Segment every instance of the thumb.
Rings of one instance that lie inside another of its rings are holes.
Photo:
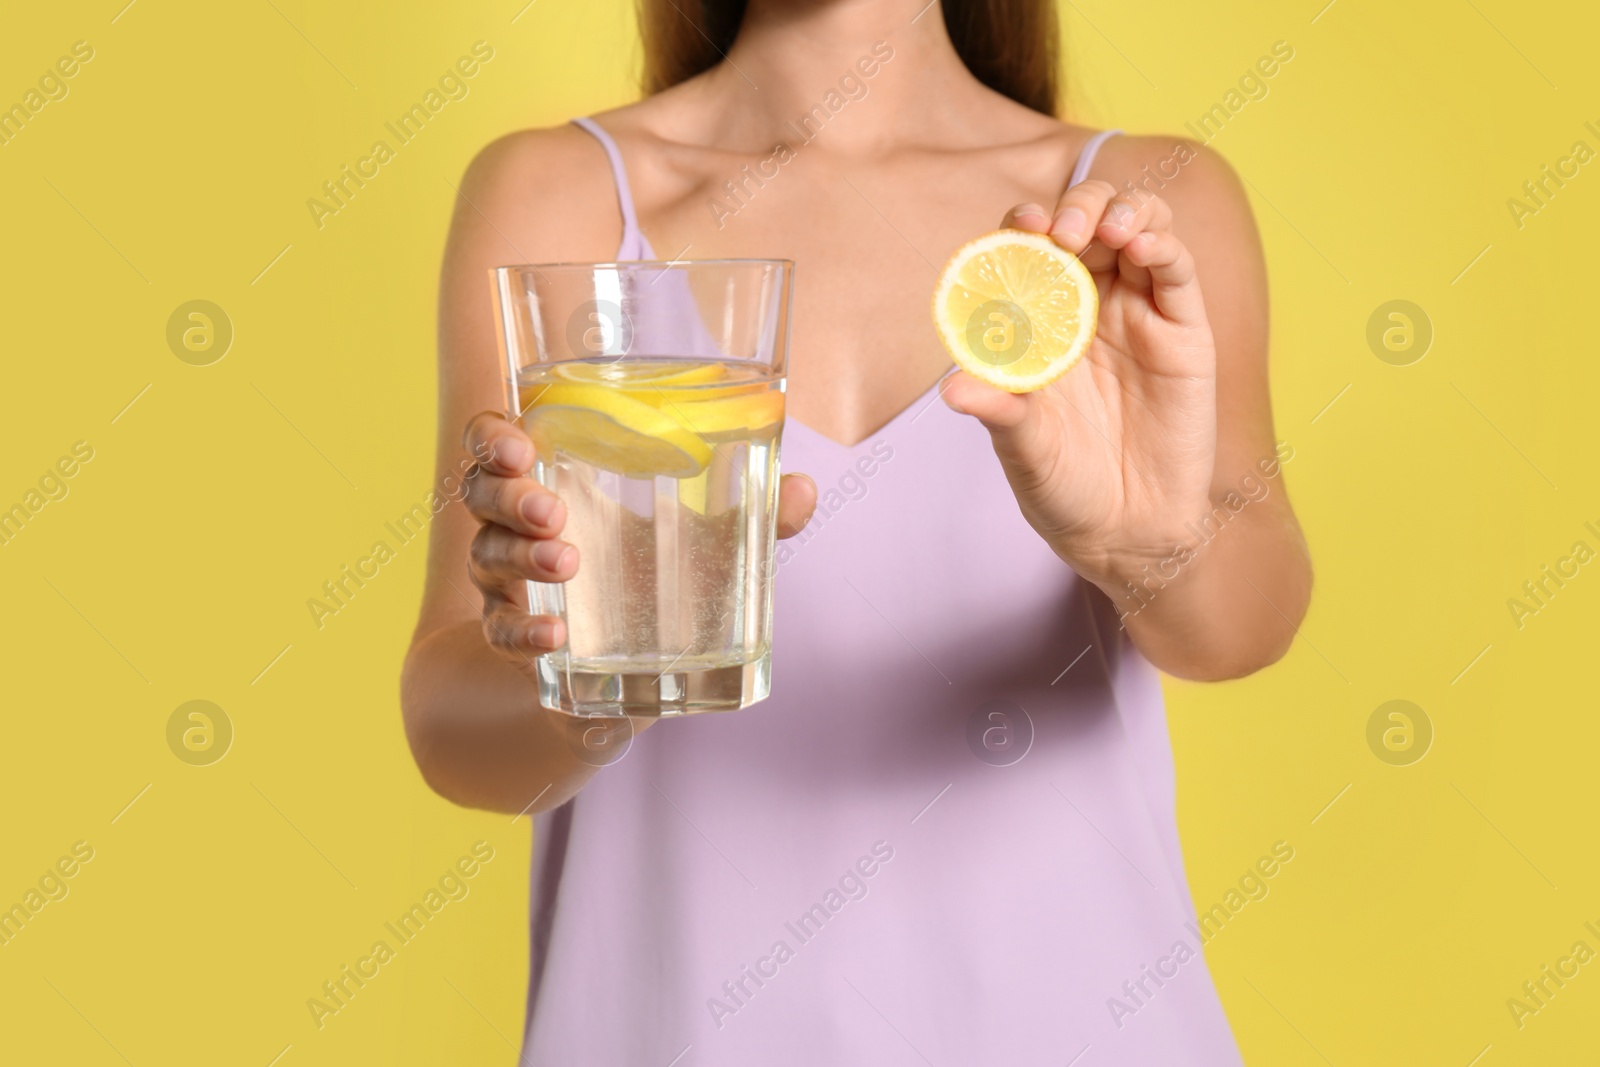
[[[1012,433],[1023,427],[1030,418],[1033,396],[1009,393],[981,381],[959,369],[948,376],[941,388],[941,393],[948,407],[957,412],[975,417],[996,436]]]

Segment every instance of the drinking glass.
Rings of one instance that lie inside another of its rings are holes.
[[[568,516],[562,536],[579,550],[579,572],[566,583],[527,582],[530,612],[564,618],[567,645],[536,660],[539,698],[544,707],[579,716],[666,716],[746,707],[769,695],[775,529],[793,264],[786,260],[723,259],[520,265],[491,270],[508,409],[535,444],[534,477],[564,500]]]

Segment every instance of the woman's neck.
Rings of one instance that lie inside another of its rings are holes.
[[[728,104],[722,135],[730,140],[770,143],[774,139],[790,140],[806,115],[816,116],[808,130],[826,124],[828,146],[843,153],[874,151],[898,142],[948,140],[952,129],[971,128],[962,122],[991,96],[961,62],[945,26],[937,0],[751,0],[739,33],[724,62],[711,73],[709,89]]]

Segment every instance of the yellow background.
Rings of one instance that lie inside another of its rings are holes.
[[[420,783],[400,733],[396,676],[420,592],[424,547],[411,543],[319,631],[304,604],[429,489],[434,406],[432,333],[437,262],[459,172],[478,146],[513,127],[547,124],[628,100],[639,56],[626,3],[547,0],[467,4],[164,3],[17,6],[0,37],[0,104],[17,99],[77,40],[96,55],[0,154],[5,371],[0,507],[15,502],[80,439],[95,456],[0,554],[5,654],[0,905],[15,900],[80,839],[96,855],[0,954],[0,1060],[84,1064],[513,1063],[523,1017],[528,821],[454,810]],[[1296,54],[1213,142],[1249,180],[1271,263],[1277,432],[1296,449],[1285,471],[1318,564],[1317,600],[1286,663],[1235,685],[1168,685],[1191,889],[1205,909],[1280,838],[1297,854],[1207,950],[1247,1061],[1270,1064],[1574,1064],[1600,1046],[1600,963],[1591,963],[1519,1031],[1505,1002],[1600,920],[1593,781],[1598,740],[1593,674],[1600,564],[1590,564],[1519,631],[1505,602],[1599,523],[1592,241],[1600,218],[1600,164],[1591,164],[1519,231],[1505,202],[1600,120],[1593,50],[1600,22],[1586,4],[1334,2],[1205,4],[1090,0],[1063,7],[1076,118],[1141,131],[1179,131],[1282,39]],[[453,904],[319,1032],[304,1004],[479,839],[497,851]],[[496,50],[469,87],[319,231],[304,204],[480,38]],[[168,315],[192,298],[221,305],[236,330],[230,352],[210,367],[180,363],[164,339]],[[1381,763],[1365,741],[1368,716],[1391,698],[1415,701],[1434,724],[1432,750],[1410,767]],[[192,698],[220,704],[237,734],[220,763],[189,767],[167,749],[167,718]],[[1391,367],[1366,347],[1367,317],[1392,298],[1425,308],[1436,338],[1420,363]]]

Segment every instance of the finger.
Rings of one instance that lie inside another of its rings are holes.
[[[777,535],[780,539],[792,537],[798,534],[810,520],[818,499],[817,487],[809,476],[802,474],[790,474],[781,477],[779,487]]]
[[[520,622],[528,617],[528,590],[525,583],[513,583],[508,586],[476,586],[482,599],[481,614],[484,634],[489,643],[502,653],[516,648],[517,642],[514,636],[518,631]]]
[[[1057,243],[1078,255],[1091,272],[1111,271],[1119,266],[1116,252],[1141,231],[1169,228],[1171,220],[1170,206],[1159,197],[1140,188],[1125,193],[1105,181],[1092,180],[1070,187],[1059,201],[1050,233]]]
[[[1170,207],[1164,199],[1141,190],[1118,196],[1108,204],[1105,212],[1096,229],[1096,238],[1108,247],[1120,250],[1142,232],[1170,230],[1172,215]]]
[[[518,605],[502,600],[486,606],[483,621],[483,629],[486,640],[493,649],[504,657],[515,662],[529,660],[553,651],[565,644],[567,637],[565,624],[559,617],[546,615],[530,615]]]
[[[463,435],[463,445],[484,469],[503,475],[521,475],[531,469],[534,453],[532,443],[524,433],[501,414],[491,411],[484,411],[472,417],[466,426]]]
[[[975,417],[992,431],[1009,431],[1021,426],[1029,416],[1029,397],[1024,394],[1012,394],[981,381],[962,371],[957,371],[947,377],[941,391],[944,401],[952,410]]]
[[[1205,321],[1204,304],[1192,255],[1180,239],[1169,231],[1148,231],[1138,236],[1122,250],[1122,257],[1143,274],[1157,308],[1167,319],[1188,324],[1198,324]]]
[[[1054,212],[1049,232],[1058,244],[1077,255],[1082,255],[1094,236],[1096,227],[1104,215],[1107,207],[1118,194],[1118,190],[1107,182],[1096,180],[1089,180],[1070,187],[1061,196]]]
[[[529,477],[499,477],[479,467],[467,481],[466,505],[470,513],[481,522],[494,523],[525,535],[549,538],[560,532],[567,517],[565,506],[557,495]]]
[[[1092,274],[1101,275],[1115,271],[1118,266],[1118,252],[1096,240],[1091,242],[1080,255],[1080,259],[1084,265]]]
[[[1045,400],[1041,393],[1012,394],[989,385],[962,372],[950,376],[944,395],[947,403],[953,410],[973,416],[988,430],[995,453],[1004,467],[1026,471],[1037,470],[1050,462],[1048,438],[1043,434]]]
[[[1109,202],[1096,231],[1094,264],[1090,269],[1117,270],[1123,278],[1142,290],[1148,291],[1150,282],[1147,274],[1117,253],[1141,233],[1170,230],[1171,207],[1162,199],[1142,190],[1136,190],[1131,193],[1120,195]]]
[[[1034,203],[1023,203],[1015,206],[1008,211],[1001,221],[1000,228],[1011,228],[1040,233],[1046,233],[1051,227],[1051,216],[1049,211],[1042,206]]]
[[[520,579],[554,583],[567,581],[575,574],[579,563],[577,549],[569,543],[554,539],[529,538],[497,525],[484,525],[474,538],[469,553],[469,571],[474,582],[486,590]]]

